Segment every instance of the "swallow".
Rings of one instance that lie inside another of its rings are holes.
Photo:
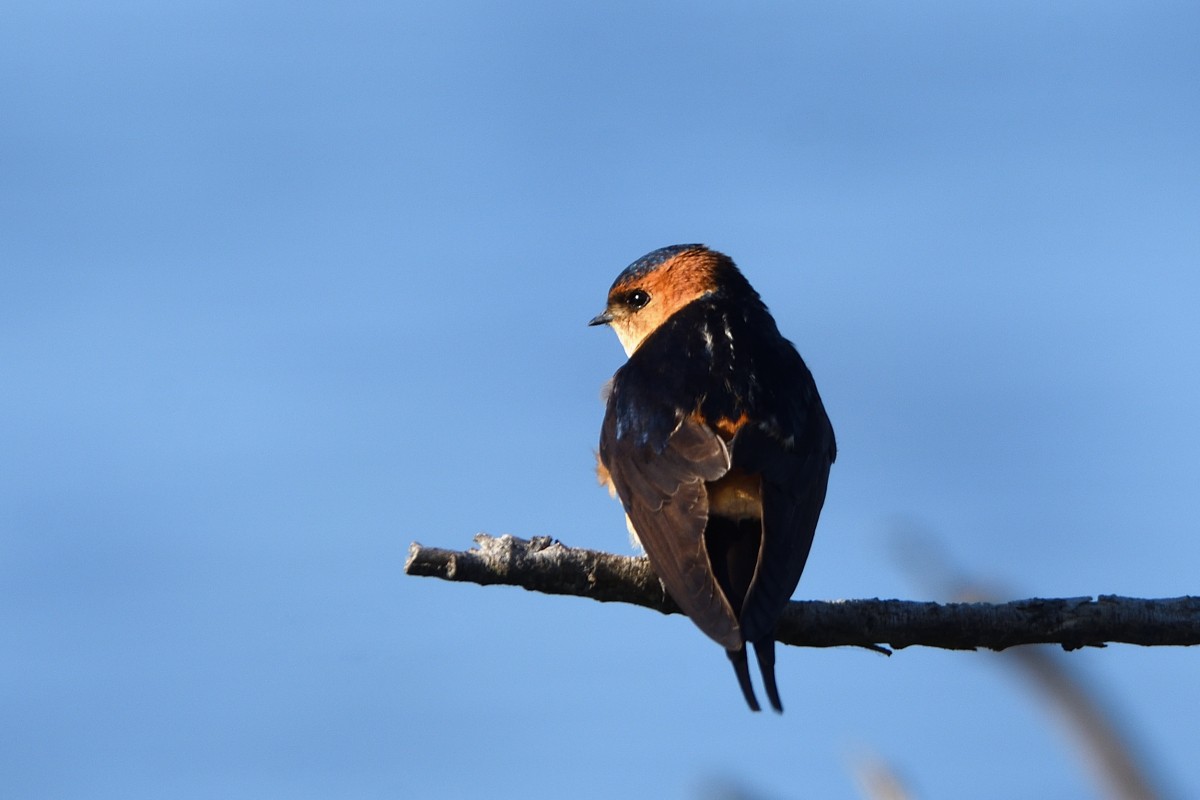
[[[830,468],[837,455],[834,432],[810,372],[793,344],[783,337],[763,301],[730,258],[697,243],[658,248],[629,265],[611,285],[605,310],[588,323],[612,327],[628,357],[610,381],[599,445],[597,474],[623,504],[628,524],[666,590],[683,612],[707,635],[725,648],[748,706],[760,711],[748,667],[747,643],[754,646],[766,695],[776,712],[783,712],[774,673],[775,628],[804,570],[826,493]]]

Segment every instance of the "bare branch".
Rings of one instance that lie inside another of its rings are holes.
[[[788,605],[777,631],[777,639],[784,644],[814,647],[857,646],[880,650],[881,644],[897,649],[916,645],[952,649],[1003,649],[1022,644],[1055,643],[1068,650],[1114,642],[1151,646],[1200,644],[1200,597],[1144,599],[1102,595],[1097,598],[1031,599],[1002,603],[938,603],[895,600],[793,601]],[[546,536],[529,541],[506,535],[496,538],[481,533],[475,537],[477,547],[466,552],[411,545],[405,573],[475,583],[513,585],[548,594],[576,595],[604,602],[625,602],[667,613],[679,613],[650,568],[647,559],[567,547]]]

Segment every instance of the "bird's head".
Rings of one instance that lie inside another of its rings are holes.
[[[653,251],[629,265],[617,278],[610,289],[605,310],[590,321],[589,325],[610,325],[617,335],[627,355],[632,355],[643,341],[679,309],[694,301],[718,291],[726,275],[733,274],[740,276],[729,257],[699,244],[686,244],[666,247]]]

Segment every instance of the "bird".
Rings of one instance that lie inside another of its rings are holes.
[[[766,696],[776,713],[783,710],[775,677],[775,630],[807,561],[837,450],[834,432],[811,373],[793,344],[782,336],[766,305],[729,256],[699,244],[680,244],[654,250],[625,267],[611,286],[604,309],[588,325],[612,327],[628,357],[609,382],[597,456],[597,476],[622,503],[629,527],[669,596],[701,630],[725,649],[750,710],[760,711],[748,665],[747,644],[754,647]]]

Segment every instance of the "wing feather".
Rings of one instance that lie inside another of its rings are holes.
[[[690,418],[683,418],[660,449],[646,444],[639,445],[635,437],[618,437],[616,420],[611,402],[601,434],[600,453],[636,532],[667,592],[702,631],[729,650],[743,646],[738,620],[713,575],[704,541],[704,532],[708,518],[708,500],[705,482],[717,479],[730,469],[730,455],[725,442],[708,427]]]
[[[804,441],[798,450],[786,450],[769,434],[756,427],[746,426],[734,441],[734,463],[741,468],[759,472],[762,477],[762,543],[754,578],[742,607],[741,623],[746,641],[758,641],[772,636],[779,617],[796,588],[808,557],[825,497],[832,456],[826,441]]]

